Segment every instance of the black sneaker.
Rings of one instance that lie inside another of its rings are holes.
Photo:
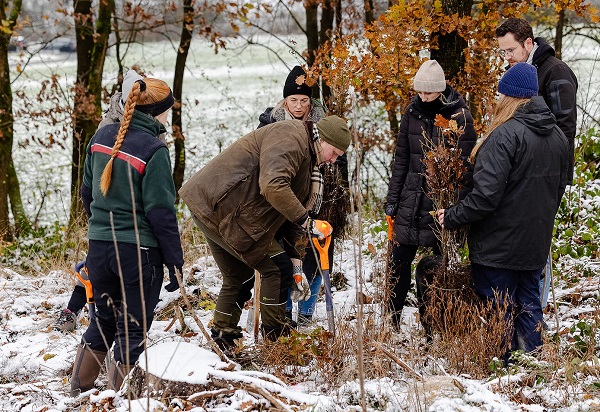
[[[264,325],[261,325],[260,329],[264,340],[267,340],[273,342],[277,341],[281,336],[289,336],[291,332],[294,328],[288,323],[281,326],[276,327],[272,327]]]
[[[230,352],[236,345],[236,339],[242,339],[243,337],[242,333],[226,333],[222,331],[214,329],[211,329],[211,336],[215,343],[218,345],[220,349],[226,352]]]
[[[61,310],[53,328],[65,332],[69,332],[74,331],[76,326],[77,314],[66,308]]]

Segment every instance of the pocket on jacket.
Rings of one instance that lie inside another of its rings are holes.
[[[257,223],[256,218],[249,208],[240,206],[235,210],[219,222],[219,232],[222,238],[238,252],[244,252],[251,248],[254,244],[266,234],[267,230],[261,225]]]

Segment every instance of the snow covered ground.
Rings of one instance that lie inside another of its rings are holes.
[[[195,384],[207,384],[212,378],[241,383],[239,389],[204,407],[195,406],[194,400],[206,395],[207,390],[177,401],[163,403],[155,398],[132,402],[112,391],[91,391],[73,399],[68,396],[70,370],[80,338],[86,327],[87,317],[85,313],[80,315],[77,330],[65,333],[52,330],[57,311],[66,306],[74,281],[74,275],[66,271],[49,272],[44,276],[28,277],[5,268],[0,271],[0,411],[55,411],[100,410],[100,405],[114,411],[145,411],[149,402],[152,410],[175,410],[178,401],[192,411],[259,410],[243,408],[257,404],[255,392],[259,387],[289,403],[288,410],[339,411],[360,410],[360,382],[352,379],[329,393],[315,392],[315,385],[310,382],[287,384],[273,374],[238,365],[232,370],[223,370],[226,365],[213,353],[190,316],[185,319],[192,332],[183,335],[176,332],[176,327],[168,327],[172,319],[156,320],[148,334],[148,360],[144,354],[140,358],[140,364],[153,375]],[[551,385],[523,385],[518,373],[476,381],[465,376],[450,376],[415,359],[405,358],[406,362],[425,378],[422,382],[406,371],[400,371],[392,378],[369,379],[363,384],[369,410],[393,411],[412,410],[447,411],[503,411],[522,410],[540,412],[545,409],[526,400],[532,397],[508,397],[500,388],[509,386],[516,381],[522,390],[537,391],[542,400],[558,406],[552,410],[576,411],[591,410],[600,406],[600,398],[592,392],[583,391],[586,385],[574,386],[580,392],[569,406],[564,404],[565,394]],[[336,254],[340,272],[345,273],[348,283],[347,289],[334,292],[336,317],[356,310],[356,293],[354,243],[349,239]],[[579,314],[597,311],[597,302],[589,296],[598,294],[598,275],[572,287],[559,289],[559,298],[578,293],[582,302],[577,306],[561,305],[560,317],[563,325],[577,320]],[[184,268],[185,273],[194,272],[194,279],[188,279],[187,291],[198,288],[209,293],[218,293],[220,279],[211,257],[204,257]],[[401,358],[406,351],[420,350],[409,346],[424,340],[416,319],[416,308],[405,309],[403,330],[393,337],[393,342],[384,342],[395,348]],[[363,290],[368,296],[375,292],[369,280],[375,262],[363,254]],[[328,321],[322,296],[316,309],[316,324],[326,327]],[[177,299],[179,292],[169,293],[162,289],[159,311]],[[206,328],[211,317],[211,310],[196,309],[196,313]],[[251,333],[245,332],[245,344],[251,354],[253,345]],[[378,236],[366,235],[366,242],[377,241]],[[97,383],[100,389],[106,382],[102,374]],[[587,385],[599,378],[587,375]],[[551,326],[554,318],[548,315],[546,320]],[[246,310],[240,324],[245,325]],[[255,389],[243,390],[243,384]]]

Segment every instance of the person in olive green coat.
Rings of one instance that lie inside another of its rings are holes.
[[[288,120],[277,122],[251,132],[238,140],[213,159],[185,183],[179,194],[194,216],[195,222],[204,233],[214,258],[223,276],[223,284],[216,304],[212,334],[215,341],[223,347],[234,345],[234,340],[242,337],[239,321],[243,305],[251,296],[255,269],[261,274],[260,308],[262,320],[261,331],[267,338],[274,339],[286,332],[285,306],[288,289],[292,286],[293,276],[301,265],[301,254],[307,241],[301,237],[307,230],[318,236],[323,236],[308,217],[308,212],[319,202],[322,195],[322,181],[313,176],[318,173],[318,165],[324,162],[334,162],[349,146],[351,138],[346,122],[337,116],[328,116],[317,123]],[[292,222],[287,238],[289,247],[284,250],[275,239],[276,232],[287,221]]]

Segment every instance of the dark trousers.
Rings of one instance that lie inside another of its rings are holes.
[[[281,329],[286,322],[285,315],[285,307],[288,291],[293,281],[293,267],[289,257],[277,242],[273,239],[268,255],[264,258],[253,268],[244,263],[232,249],[225,243],[221,237],[210,230],[199,220],[195,219],[196,225],[202,230],[205,235],[212,254],[223,276],[223,284],[218,296],[214,315],[214,325],[213,329],[226,335],[235,335],[241,333],[241,329],[238,325],[244,303],[251,298],[254,284],[254,270],[259,271],[261,278],[260,303],[261,320],[263,329],[269,332]]]
[[[508,299],[509,310],[506,315],[506,319],[512,329],[512,338],[510,351],[521,350],[525,352],[530,352],[542,346],[541,331],[541,323],[543,318],[539,295],[539,284],[542,268],[535,270],[519,270],[501,269],[472,263],[472,279],[474,288],[477,294],[483,298],[495,301],[495,291],[498,295],[498,304],[502,304],[504,299]]]
[[[392,315],[392,321],[398,325],[401,323],[401,313],[405,303],[408,292],[411,286],[411,277],[412,273],[411,266],[414,259],[417,253],[418,245],[401,245],[394,242],[390,259],[390,278],[393,285],[388,306]],[[440,245],[433,247],[434,256],[440,254]]]
[[[162,257],[158,247],[140,247],[141,260],[138,260],[138,248],[135,244],[118,243],[116,251],[113,242],[90,240],[88,255],[86,260],[93,289],[97,315],[84,334],[82,340],[90,345],[91,349],[106,352],[115,342],[114,359],[126,365],[134,365],[143,350],[145,332],[149,329],[153,321],[155,308],[158,303],[163,277]],[[145,316],[146,330],[144,330],[144,317]]]
[[[426,313],[427,307],[431,299],[429,295],[429,285],[433,282],[435,277],[440,271],[442,264],[442,256],[433,254],[435,255],[425,256],[421,258],[415,269],[415,279],[417,294],[417,298],[419,307],[420,321],[426,333],[427,338],[431,340],[431,328],[427,321]]]
[[[390,297],[389,306],[392,316],[393,323],[400,324],[401,318],[401,313],[405,303],[408,292],[411,286],[411,265],[417,253],[418,246],[414,245],[400,245],[394,242],[390,259],[390,278],[393,285]]]

